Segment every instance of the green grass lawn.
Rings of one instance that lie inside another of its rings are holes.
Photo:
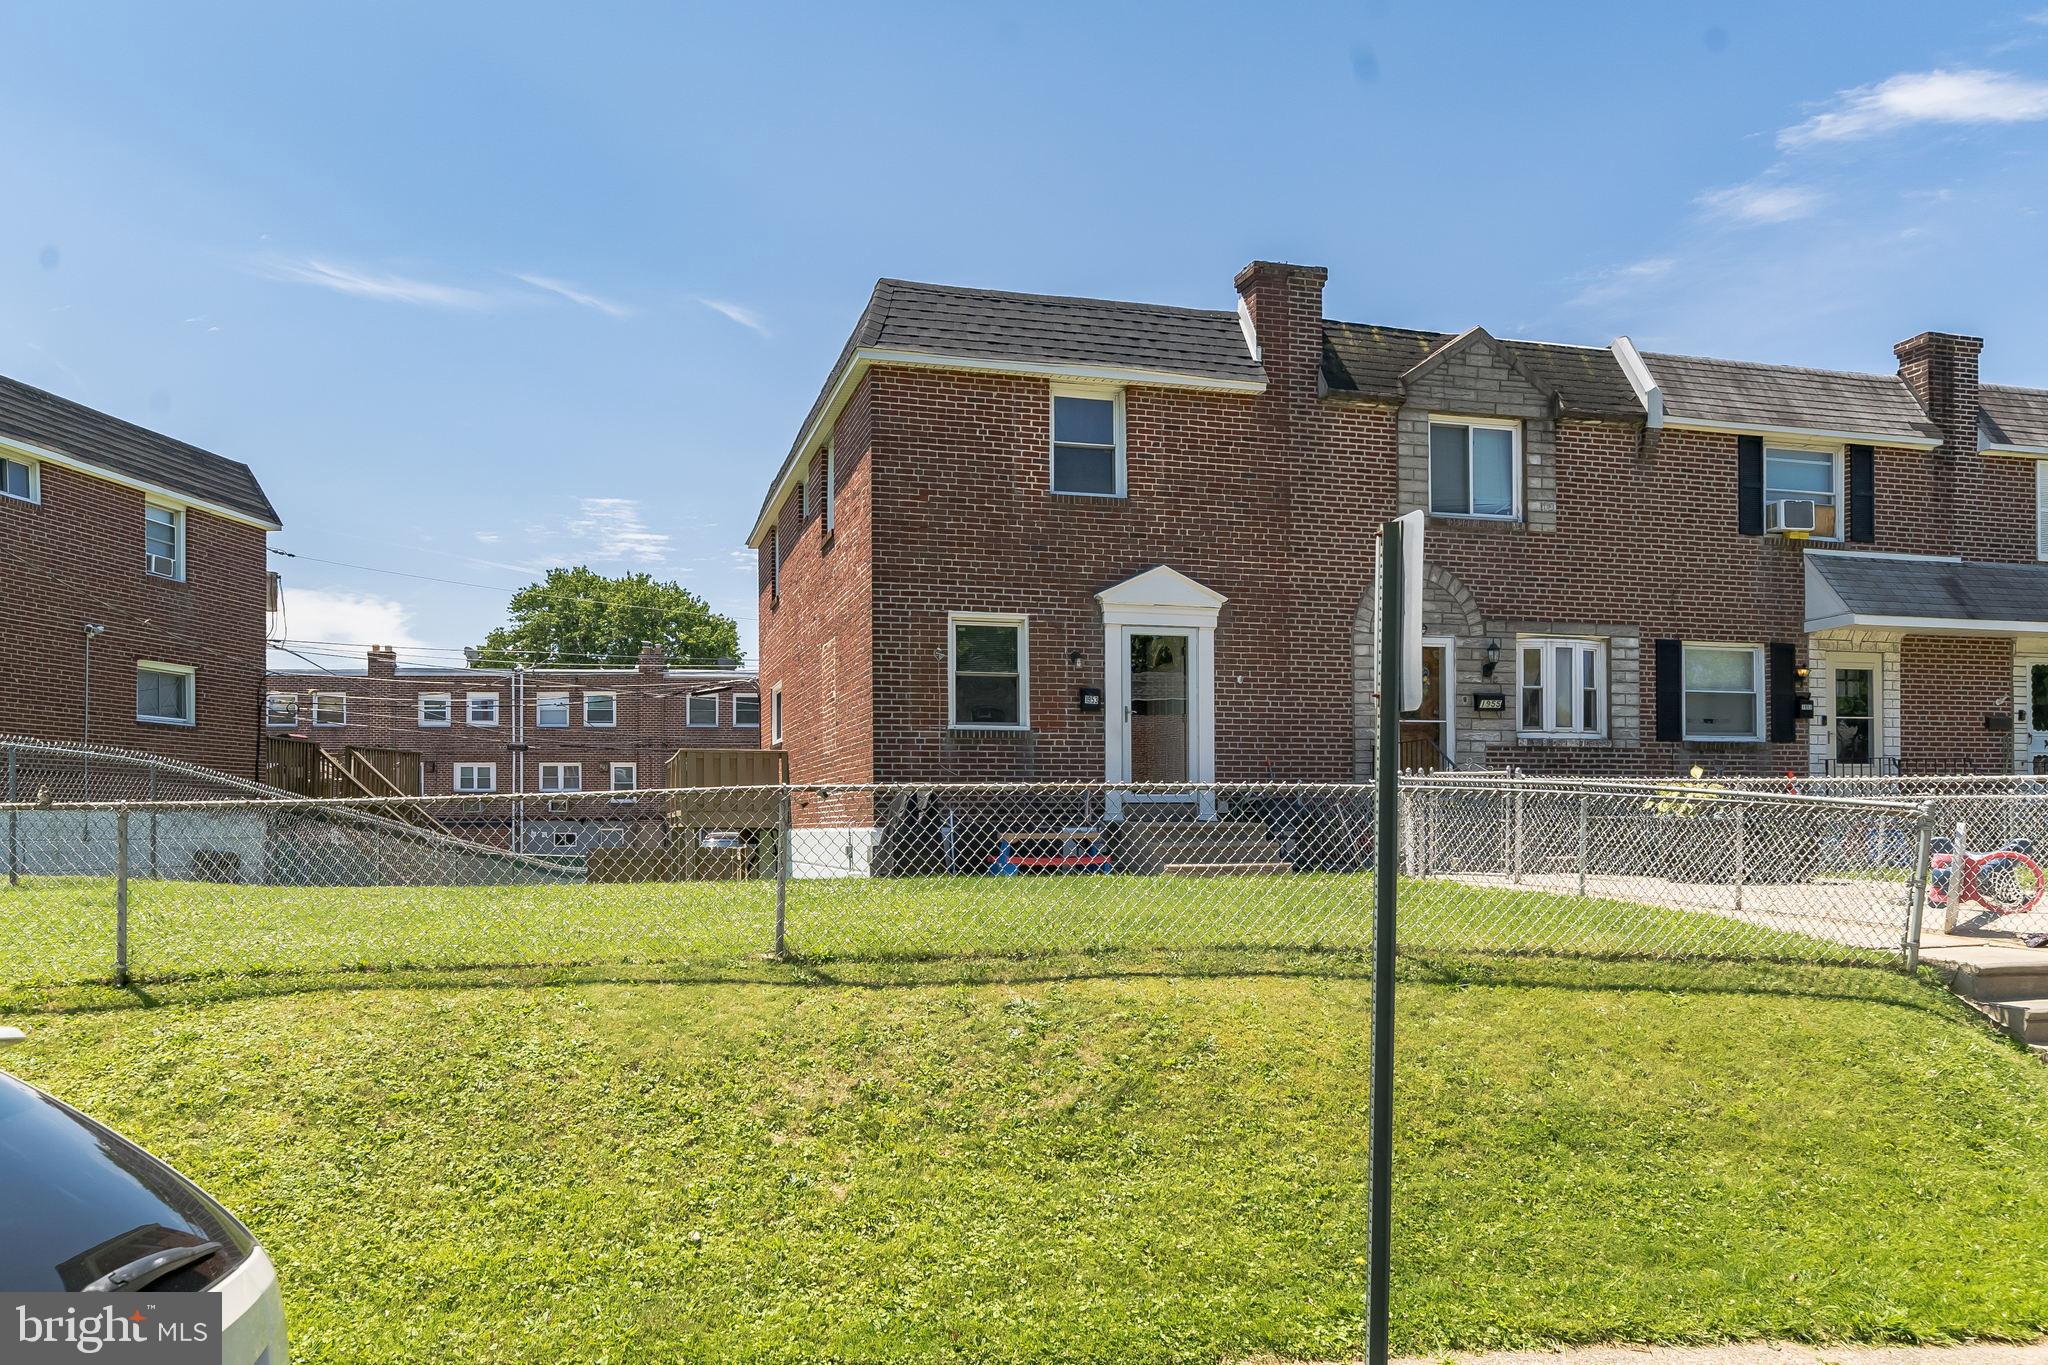
[[[297,1360],[310,1361],[1213,1361],[1257,1353],[1328,1359],[1360,1350],[1369,986],[1358,954],[1210,952],[1007,960],[769,963],[691,975],[649,968],[368,973],[194,980],[127,994],[103,987],[16,992],[31,1039],[5,1063],[137,1137],[199,1179],[249,1220],[280,1264]],[[1938,988],[1889,973],[1835,966],[1468,959],[1417,954],[1402,968],[1394,1344],[1407,1351],[1601,1340],[2032,1338],[2048,1324],[2048,1070],[1976,1025]]]
[[[129,887],[130,968],[137,980],[160,981],[211,973],[308,972],[355,968],[568,964],[727,963],[746,960],[773,947],[775,895],[771,882],[671,882],[613,885],[314,888],[135,880]],[[1371,874],[1294,874],[1284,876],[1194,879],[1132,876],[867,878],[792,882],[787,895],[787,939],[790,950],[815,958],[874,960],[932,955],[1057,953],[1215,947],[1356,949],[1369,943]],[[1837,960],[1870,954],[1705,913],[1681,913],[1622,902],[1429,881],[1403,883],[1403,945],[1426,950],[1726,956]],[[108,878],[38,878],[0,889],[0,983],[73,983],[110,975],[114,951],[114,885]]]

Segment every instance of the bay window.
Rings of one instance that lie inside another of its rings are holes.
[[[1519,731],[1525,735],[1595,737],[1605,735],[1606,647],[1603,641],[1559,638],[1524,638],[1518,642],[1519,658],[1518,697]]]

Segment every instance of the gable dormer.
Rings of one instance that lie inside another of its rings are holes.
[[[1484,328],[1476,326],[1438,343],[1397,377],[1400,400],[1397,418],[1400,512],[1419,508],[1449,524],[1520,526],[1541,533],[1556,529],[1555,423],[1561,407],[1559,392]]]

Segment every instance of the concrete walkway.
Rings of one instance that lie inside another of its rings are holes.
[[[1591,1347],[1554,1351],[1503,1352],[1403,1358],[1398,1365],[1578,1365],[2048,1365],[2048,1340],[2030,1345],[1978,1344],[1974,1345],[1902,1347],[1814,1346],[1774,1343],[1687,1347]]]

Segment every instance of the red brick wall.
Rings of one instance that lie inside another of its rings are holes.
[[[266,536],[264,530],[198,510],[186,514],[186,581],[174,582],[144,572],[144,497],[141,491],[47,462],[40,467],[40,502],[32,504],[0,496],[0,672],[0,732],[76,742],[83,732],[83,625],[90,620],[108,628],[92,645],[91,739],[96,743],[144,750],[252,779],[257,773],[265,634]],[[136,662],[144,659],[196,667],[195,726],[142,723],[136,719]]]
[[[610,762],[635,762],[637,783],[645,789],[665,785],[666,760],[679,748],[753,748],[759,743],[757,730],[733,728],[731,693],[753,691],[754,683],[743,675],[668,678],[660,668],[529,671],[524,685],[525,791],[537,791],[541,763],[580,762],[583,790],[598,791],[608,786]],[[334,752],[352,746],[408,750],[423,753],[425,795],[452,795],[457,762],[495,762],[498,792],[514,791],[512,679],[509,673],[455,671],[445,674],[385,673],[372,659],[372,677],[283,672],[270,675],[268,690],[294,693],[299,699],[299,724],[268,731],[309,739]],[[717,728],[694,728],[686,726],[686,693],[728,680],[739,684],[719,693]],[[536,697],[541,692],[568,692],[571,724],[565,729],[538,729],[535,724]],[[337,727],[311,725],[313,692],[347,693],[347,724]],[[616,725],[608,728],[584,725],[583,697],[586,692],[610,692],[616,695]],[[494,727],[467,724],[464,701],[469,692],[497,692],[500,722]],[[450,693],[452,724],[425,728],[418,723],[419,695]]]
[[[872,457],[872,381],[863,381],[835,423],[833,470],[836,483],[832,534],[826,536],[823,511],[823,459],[812,454],[810,516],[800,518],[794,494],[784,503],[778,524],[782,557],[779,595],[771,591],[767,544],[759,551],[760,661],[764,724],[759,743],[769,745],[768,713],[772,686],[782,685],[786,749],[794,783],[860,783],[875,780],[872,740],[875,725],[901,724],[898,698],[875,696],[871,604],[873,462]]]
[[[1907,636],[1901,646],[1902,769],[1909,773],[1983,772],[2011,771],[2013,739],[2010,730],[1987,730],[1986,716],[2013,717],[2013,649],[2009,640]]]

